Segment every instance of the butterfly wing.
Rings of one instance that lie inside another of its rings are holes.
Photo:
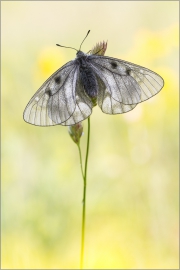
[[[102,112],[109,114],[118,114],[125,113],[135,108],[137,104],[124,104],[121,102],[115,100],[109,92],[105,84],[100,78],[100,73],[98,77],[97,75],[98,89],[98,99],[97,97],[99,107],[101,108]]]
[[[84,120],[91,115],[93,105],[91,101],[85,93],[83,86],[80,80],[80,75],[79,73],[77,77],[76,88],[76,107],[73,113],[70,118],[66,121],[61,124],[64,125],[73,125],[79,122]]]
[[[111,98],[120,103],[127,105],[134,105],[146,100],[150,98],[156,94],[163,88],[164,82],[161,76],[152,71],[148,69],[125,61],[114,58],[109,57],[92,55],[90,59],[90,63],[97,75],[101,78],[104,83],[106,87],[106,91]]]
[[[75,92],[78,73],[78,68],[75,64],[74,61],[70,61],[62,67],[55,72],[39,89],[31,99],[27,105],[24,111],[23,117],[25,121],[31,124],[41,126],[49,126],[54,125],[61,124],[69,119],[73,114],[76,108]]]

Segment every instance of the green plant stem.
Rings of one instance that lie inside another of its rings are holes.
[[[90,132],[90,116],[88,119],[88,128],[87,145],[86,153],[85,166],[84,174],[83,181],[84,179],[83,195],[83,199],[82,204],[83,202],[82,217],[82,228],[81,245],[81,252],[80,265],[80,269],[83,269],[84,253],[84,242],[85,236],[85,223],[86,205],[86,193],[87,171],[87,167],[89,151]],[[83,170],[82,168],[82,172],[83,174]],[[80,158],[81,160],[81,157]]]
[[[84,175],[82,163],[82,156],[81,152],[80,143],[77,144],[79,152],[80,162],[81,171],[83,179],[84,181]]]

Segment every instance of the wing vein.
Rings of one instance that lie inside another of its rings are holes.
[[[153,97],[153,94],[151,90],[150,88],[149,90],[149,88],[142,79],[138,76],[136,72],[134,70],[134,72],[136,75],[140,80],[146,87],[150,92]],[[147,98],[147,99],[151,98],[150,97],[149,98],[143,89],[142,89],[141,85],[138,84],[141,88],[143,92]],[[154,87],[154,86],[153,85],[153,87]]]
[[[126,89],[127,89],[127,93],[128,92],[132,102],[131,104],[133,104],[133,101],[129,91],[126,85],[126,84],[123,79],[124,76],[122,76],[120,75],[121,78]]]
[[[112,73],[115,81],[120,94],[121,98],[122,102],[123,101],[122,94],[120,90],[119,86],[116,80],[116,76],[115,78],[114,73]]]

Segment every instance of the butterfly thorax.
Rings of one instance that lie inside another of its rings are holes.
[[[76,62],[79,66],[79,79],[82,84],[86,94],[93,100],[97,98],[98,85],[97,81],[96,76],[88,60],[89,56],[80,51],[77,54]]]

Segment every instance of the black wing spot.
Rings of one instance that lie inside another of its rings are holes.
[[[111,63],[111,67],[114,69],[118,68],[117,67],[117,63],[113,61]]]
[[[48,96],[52,96],[52,93],[49,87],[45,92]]]
[[[127,75],[131,76],[131,69],[127,69],[127,71],[126,69]]]
[[[56,76],[58,77],[54,77],[56,78],[54,79],[56,84],[60,84],[61,80],[61,77],[60,76]]]

